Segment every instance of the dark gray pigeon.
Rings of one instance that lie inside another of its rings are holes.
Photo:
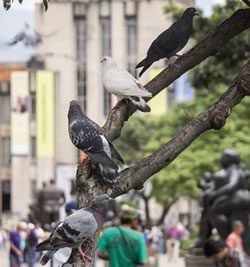
[[[154,62],[164,58],[169,58],[176,55],[176,53],[180,51],[187,43],[189,39],[192,32],[193,24],[193,17],[198,14],[197,10],[192,7],[186,9],[180,18],[166,30],[157,37],[153,42],[147,52],[147,57],[137,64],[136,68],[144,67],[139,74],[139,78]]]
[[[29,24],[25,23],[24,29],[22,31],[15,35],[11,41],[6,44],[9,46],[13,46],[20,42],[21,42],[27,47],[36,47],[42,43],[42,35],[31,28]]]
[[[65,247],[76,248],[78,249],[84,261],[86,260],[91,261],[91,257],[85,254],[81,249],[82,244],[89,238],[93,236],[99,228],[104,222],[108,208],[111,198],[107,194],[99,195],[89,207],[80,209],[69,216],[65,218],[65,220],[59,223],[55,228],[51,234],[48,239],[38,244],[35,251],[47,251],[40,261],[41,265],[45,265],[58,250]]]
[[[88,118],[82,111],[77,101],[71,101],[68,114],[68,125],[69,135],[72,142],[76,147],[80,149],[87,154],[90,159],[98,165],[100,173],[105,182],[113,183],[116,182],[119,175],[118,171],[119,167],[113,160],[114,159],[121,163],[124,163],[123,159],[113,146],[112,144],[104,134],[102,129],[93,121]]]

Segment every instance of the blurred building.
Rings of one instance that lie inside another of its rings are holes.
[[[26,71],[19,73],[15,73],[6,80],[1,80],[0,99],[0,107],[5,113],[0,112],[0,139],[1,144],[0,155],[2,195],[0,212],[8,212],[23,217],[28,213],[28,206],[35,195],[36,189],[41,187],[42,183],[56,177],[58,185],[66,191],[66,198],[69,198],[70,184],[71,179],[75,176],[76,166],[79,160],[79,153],[71,143],[68,136],[67,121],[67,114],[70,101],[74,99],[79,100],[84,111],[99,124],[103,124],[110,109],[116,103],[116,99],[104,90],[101,80],[101,66],[100,61],[104,55],[112,56],[119,65],[129,70],[132,74],[136,76],[135,65],[145,57],[148,48],[152,41],[171,24],[170,18],[164,13],[164,7],[172,1],[154,0],[138,0],[134,1],[104,0],[95,1],[85,0],[74,1],[59,0],[50,2],[48,11],[44,12],[43,4],[36,4],[35,15],[35,30],[43,34],[50,34],[49,38],[44,37],[41,45],[36,48],[34,57],[28,62]],[[170,94],[165,90],[151,102],[152,113],[159,114],[166,111],[170,102],[174,97],[174,93]],[[11,105],[13,98],[19,99],[17,93],[20,88],[22,83],[22,92],[27,98],[27,113],[25,118],[16,112]],[[156,63],[145,74],[141,80],[144,84],[164,69],[164,60]],[[193,0],[180,0],[173,3],[185,6],[193,6]],[[20,135],[24,137],[21,145],[19,139]],[[10,114],[6,118],[1,114]]]

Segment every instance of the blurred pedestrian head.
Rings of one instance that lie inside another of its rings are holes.
[[[78,209],[76,201],[71,201],[67,203],[66,203],[65,207],[65,211],[67,216],[71,215],[74,211],[75,210],[77,210]]]
[[[224,259],[228,252],[228,249],[224,242],[220,240],[215,240],[209,239],[211,240],[206,241],[204,245],[204,255],[209,258],[212,258],[217,261],[220,261]]]
[[[244,231],[244,226],[242,222],[240,221],[234,221],[233,223],[233,227],[232,227],[234,232],[239,235],[242,235]]]
[[[138,222],[139,216],[138,212],[134,209],[132,210],[123,210],[120,217],[120,221],[122,225],[126,225],[125,224],[133,226],[132,225],[137,222]]]

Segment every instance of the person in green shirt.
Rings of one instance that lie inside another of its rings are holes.
[[[142,233],[139,232],[132,229],[139,215],[131,211],[127,211],[122,213],[121,220],[121,226],[117,227],[111,227],[106,229],[101,236],[98,243],[98,256],[102,259],[109,261],[109,267],[135,267],[144,266],[147,259],[147,253],[146,244]]]

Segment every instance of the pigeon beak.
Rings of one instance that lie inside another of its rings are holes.
[[[99,62],[102,63],[106,60],[104,59],[103,59]]]

